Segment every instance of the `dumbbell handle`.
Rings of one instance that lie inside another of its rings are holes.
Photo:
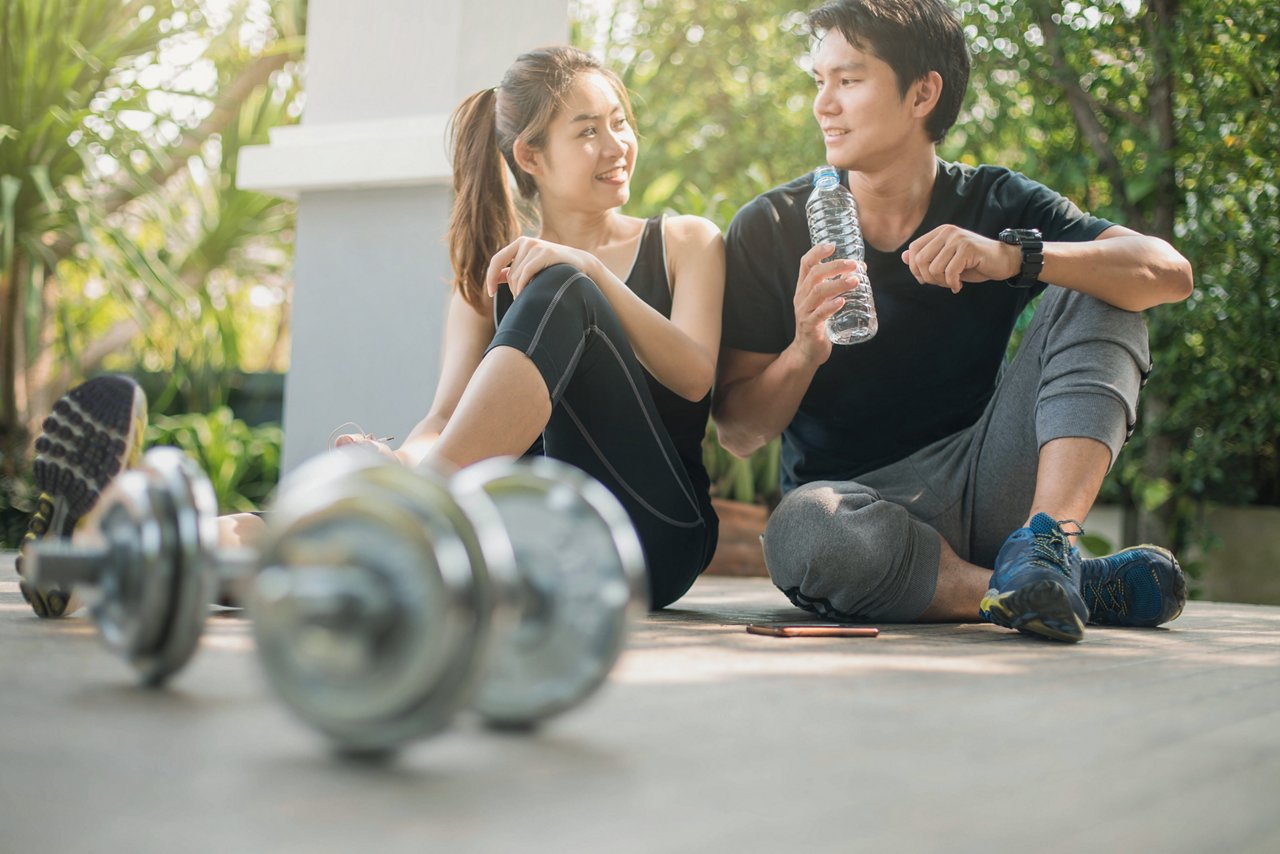
[[[44,540],[30,548],[24,559],[24,571],[30,583],[38,587],[60,586],[67,588],[76,586],[97,584],[110,565],[117,559],[117,552],[110,547],[75,544],[65,540]]]
[[[245,547],[230,548],[222,547],[212,553],[212,561],[217,586],[216,595],[218,601],[222,601],[228,592],[233,593],[233,599],[238,602],[243,602],[245,598],[245,586],[250,582],[258,567],[258,554],[256,550]]]
[[[125,559],[121,551],[110,546],[90,545],[63,540],[50,539],[41,541],[31,547],[24,561],[24,569],[31,583],[38,586],[61,586],[65,588],[84,585],[98,585],[106,574],[118,568],[116,562]],[[215,571],[217,586],[216,595],[220,598],[227,592],[239,592],[241,587],[252,575],[257,565],[257,552],[247,548],[221,548],[207,556]]]
[[[384,585],[374,582],[366,569],[346,566],[313,566],[296,568],[269,567],[257,581],[264,595],[277,601],[289,600],[298,617],[313,625],[347,629],[356,624],[364,625],[367,631],[376,631],[388,625],[393,618],[394,603]],[[108,546],[79,544],[64,540],[45,540],[31,549],[25,567],[32,584],[69,587],[100,584],[104,576],[118,568],[113,564],[124,558],[121,552]],[[221,548],[208,555],[216,579],[218,600],[227,592],[233,592],[237,601],[244,601],[258,564],[258,552],[248,548]]]

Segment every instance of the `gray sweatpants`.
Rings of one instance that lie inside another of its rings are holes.
[[[897,462],[850,481],[814,481],[790,492],[772,514],[764,536],[764,555],[773,581],[796,605],[830,618],[911,622],[929,606],[936,587],[942,537],[962,559],[989,568],[1006,537],[1025,522],[1034,495],[1040,446],[1057,438],[1088,437],[1105,443],[1113,461],[1133,428],[1139,391],[1151,367],[1146,328],[1142,314],[1121,310],[1077,292],[1050,286],[1045,292],[1016,355],[1003,371],[992,399],[978,422]]]

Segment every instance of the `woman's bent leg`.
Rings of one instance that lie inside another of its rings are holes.
[[[460,468],[489,457],[505,455],[519,456],[528,448],[543,431],[551,412],[551,404],[548,390],[533,362],[521,352],[507,347],[497,347],[488,351],[475,372],[447,425],[431,449],[431,456],[443,459]]]
[[[622,503],[638,532],[649,568],[651,608],[663,608],[684,594],[707,564],[714,549],[717,527],[705,486],[695,487],[654,405],[646,377],[608,301],[590,279],[570,266],[558,265],[543,271],[526,287],[504,315],[483,365],[520,364],[500,379],[518,376],[538,394],[525,389],[504,399],[490,391],[476,392],[475,401],[492,399],[503,407],[529,406],[521,415],[536,427],[542,420],[546,455],[577,466],[604,484]],[[477,406],[464,412],[461,406],[449,425],[464,435],[507,422],[496,420],[480,425],[481,418],[496,415],[491,408]],[[482,454],[520,453],[537,434],[510,430],[505,447]],[[491,382],[496,389],[499,378],[478,373],[472,384]],[[545,400],[549,415],[533,406]],[[489,360],[503,352],[503,362]],[[470,385],[463,401],[473,393]]]

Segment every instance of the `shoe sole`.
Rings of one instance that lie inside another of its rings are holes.
[[[1018,589],[1003,593],[994,588],[988,590],[980,605],[981,612],[995,624],[1027,634],[1070,643],[1080,642],[1084,636],[1084,623],[1074,611],[1062,585],[1047,579],[1034,582]]]
[[[36,443],[37,457],[33,467],[34,481],[40,493],[36,513],[31,517],[16,563],[19,576],[23,576],[22,551],[28,544],[48,536],[69,538],[81,518],[91,510],[107,483],[140,456],[146,420],[145,398],[138,386],[126,377],[106,376],[86,381],[59,400],[41,426],[43,431]],[[58,617],[67,612],[72,601],[71,591],[54,586],[41,590],[20,579],[20,592],[39,617]]]
[[[1179,563],[1171,551],[1158,546],[1148,545],[1143,547],[1162,554],[1169,559],[1176,574],[1173,594],[1177,603],[1177,607],[1169,617],[1160,619],[1156,625],[1162,625],[1178,618],[1184,609],[1187,597],[1187,583],[1186,574],[1182,571]]]

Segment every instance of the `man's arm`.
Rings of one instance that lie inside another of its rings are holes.
[[[1040,275],[1041,281],[1089,294],[1116,307],[1133,311],[1142,311],[1157,305],[1184,301],[1194,289],[1192,268],[1188,260],[1164,240],[1136,232],[1121,226],[1111,226],[1093,241],[1077,243],[1059,242],[1045,245],[1045,264]]]
[[[780,354],[764,354],[732,349],[722,350],[719,362],[719,378],[714,392],[712,412],[721,446],[736,456],[746,458],[783,431],[792,419],[820,363],[807,363],[793,345]]]
[[[830,356],[832,345],[826,336],[825,323],[844,303],[838,295],[852,287],[854,272],[860,262],[842,259],[820,264],[820,260],[833,253],[835,247],[821,243],[803,255],[793,304],[796,320],[795,339],[780,353],[755,353],[729,348],[721,353],[712,410],[721,446],[738,457],[747,457],[783,431],[794,415],[817,370]]]
[[[1112,225],[1092,241],[1043,243],[1044,265],[1038,278],[1043,282],[1086,293],[1123,310],[1137,311],[1185,299],[1193,291],[1193,274],[1189,262],[1164,240]],[[933,230],[912,242],[902,256],[919,282],[959,290],[965,283],[1016,278],[1022,264],[1021,249],[948,224]]]

